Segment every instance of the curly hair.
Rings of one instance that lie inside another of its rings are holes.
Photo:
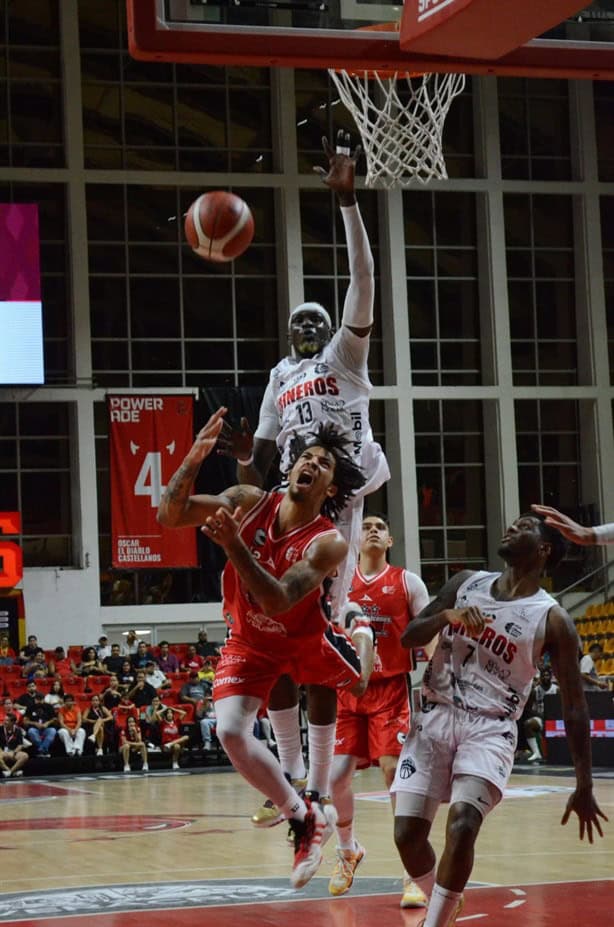
[[[556,568],[567,552],[568,546],[565,540],[557,530],[546,524],[545,517],[531,511],[520,516],[522,518],[534,518],[539,524],[540,532],[544,541],[551,546],[551,551],[545,565],[547,570],[552,571]]]
[[[335,521],[353,494],[365,484],[366,480],[362,470],[352,459],[347,450],[348,440],[330,424],[321,423],[316,430],[305,434],[294,432],[289,445],[289,472],[302,454],[308,448],[314,446],[322,447],[334,457],[335,465],[333,484],[337,487],[337,493],[332,497],[327,497],[322,506],[322,514]]]

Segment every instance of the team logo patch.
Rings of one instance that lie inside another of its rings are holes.
[[[416,771],[416,765],[414,760],[411,756],[407,756],[400,764],[399,773],[399,778],[405,780],[410,778]]]
[[[405,732],[401,731],[397,733],[397,742],[402,745],[405,743],[406,739],[407,736]]]
[[[266,542],[266,533],[264,529],[260,528],[255,532],[254,539],[254,544],[257,546],[263,546]]]
[[[327,373],[329,368],[327,364],[323,363],[318,363],[315,367],[315,373],[318,374],[323,374]]]
[[[517,638],[522,635],[522,628],[517,624],[510,622],[505,625],[505,630],[509,633],[511,637]]]

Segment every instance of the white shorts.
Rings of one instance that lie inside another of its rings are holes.
[[[415,714],[412,719],[411,732],[401,751],[391,792],[409,792],[427,796],[436,802],[448,802],[453,794],[454,777],[470,776],[482,779],[494,785],[501,798],[512,770],[517,737],[516,721],[505,720],[470,714],[464,710],[441,704],[429,703],[429,709]]]

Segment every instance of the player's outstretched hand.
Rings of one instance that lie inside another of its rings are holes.
[[[324,183],[337,193],[342,201],[344,197],[349,197],[353,203],[354,195],[354,189],[355,167],[362,150],[358,144],[352,154],[350,144],[350,134],[342,130],[338,130],[336,144],[334,150],[326,137],[321,138],[324,152],[328,160],[328,170],[320,166],[314,166],[313,171],[318,173]]]
[[[552,507],[538,504],[532,504],[531,509],[538,514],[544,517],[546,524],[556,529],[567,539],[578,545],[587,546],[595,543],[595,537],[592,528],[583,526],[579,524],[569,517]]]
[[[223,417],[228,411],[226,407],[219,407],[210,417],[206,424],[201,429],[196,436],[195,440],[186,458],[193,463],[201,463],[211,452],[216,444],[223,425]]]
[[[600,809],[595,799],[591,788],[586,789],[576,789],[569,798],[561,822],[562,826],[567,823],[572,812],[575,812],[579,820],[579,836],[582,841],[586,832],[589,843],[593,844],[593,826],[602,838],[603,834],[599,816],[608,822],[608,818]]]
[[[233,427],[229,422],[224,421],[222,425],[222,429],[218,437],[216,450],[218,454],[232,458],[236,460],[246,460],[250,458],[253,452],[253,433],[246,417],[241,417],[239,428]]]

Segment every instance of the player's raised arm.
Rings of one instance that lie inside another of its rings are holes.
[[[323,148],[329,162],[328,171],[320,167],[314,168],[325,184],[335,191],[340,205],[345,229],[350,273],[350,281],[345,300],[341,325],[347,326],[357,336],[365,338],[370,334],[373,322],[374,282],[374,262],[368,238],[356,199],[354,185],[355,167],[362,150],[360,146],[351,152],[349,133],[340,130],[337,136],[336,146],[334,150],[326,138],[322,139]],[[368,342],[364,347],[368,352]]]
[[[558,681],[567,738],[576,774],[576,788],[568,801],[561,823],[566,824],[572,812],[578,816],[580,840],[587,834],[589,842],[593,843],[593,828],[603,837],[600,819],[609,820],[600,809],[593,795],[592,779],[589,713],[578,664],[579,639],[573,622],[567,612],[557,606],[551,609],[548,616],[544,647],[550,654],[554,672]]]
[[[158,522],[166,527],[176,528],[202,525],[206,518],[222,506],[231,513],[240,505],[247,512],[260,497],[261,491],[251,487],[235,486],[218,495],[192,495],[191,490],[202,463],[212,452],[216,444],[227,409],[221,406],[210,418],[198,433],[194,442],[180,466],[170,479],[161,499],[157,515]]]
[[[605,525],[595,528],[582,526],[553,507],[537,504],[532,504],[531,509],[545,519],[545,523],[559,531],[566,539],[578,545],[585,546],[614,542],[614,525]]]
[[[237,479],[240,484],[262,487],[277,452],[275,440],[259,437],[255,437],[246,417],[242,417],[238,429],[225,420],[217,442],[217,453],[235,459],[237,464]],[[278,416],[269,385],[264,396],[260,411],[260,419],[271,419],[274,423],[274,428],[278,428]]]

